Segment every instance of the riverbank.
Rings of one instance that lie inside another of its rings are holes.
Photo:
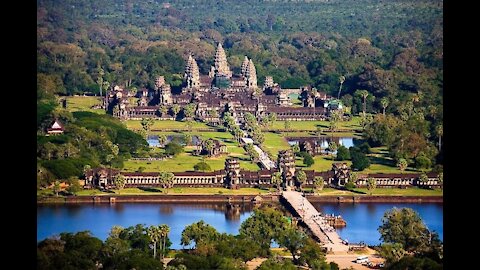
[[[172,202],[179,203],[252,203],[256,195],[261,197],[259,203],[274,202],[279,202],[280,196],[275,194],[249,195],[206,195],[186,195],[169,195],[126,195],[118,196],[114,195],[88,196],[45,197],[37,199],[37,204],[60,203],[114,203],[126,203],[147,202],[170,203]],[[394,202],[403,203],[429,203],[433,202],[438,203],[443,203],[443,196],[374,196],[366,195],[350,196],[306,195],[306,198],[313,203],[358,203],[367,202],[390,203]]]

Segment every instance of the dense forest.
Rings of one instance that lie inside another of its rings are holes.
[[[226,50],[230,66],[238,73],[244,54],[253,59],[261,86],[266,75],[270,75],[284,88],[293,88],[309,84],[334,96],[340,95],[342,101],[356,114],[366,109],[367,113],[377,113],[376,118],[368,117],[362,122],[366,137],[371,145],[386,145],[397,160],[404,158],[410,163],[424,163],[427,168],[442,162],[441,140],[443,130],[443,0],[366,0],[294,1],[228,0],[210,1],[206,0],[146,1],[120,0],[90,1],[65,1],[39,0],[37,8],[37,91],[39,110],[48,109],[48,101],[56,94],[65,95],[88,93],[99,93],[98,81],[100,72],[104,72],[102,79],[112,86],[116,84],[132,88],[153,87],[155,77],[161,75],[175,88],[181,85],[185,62],[188,54],[192,53],[198,62],[201,73],[206,74],[213,63],[216,43],[221,42]],[[338,90],[341,76],[346,77],[340,94]]]

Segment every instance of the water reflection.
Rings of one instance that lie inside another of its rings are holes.
[[[171,227],[170,237],[173,244],[171,248],[181,248],[180,243],[181,233],[186,226],[202,220],[216,228],[221,233],[237,234],[241,223],[250,215],[254,206],[250,203],[220,203],[215,204],[209,203],[126,203],[117,203],[113,204],[89,204],[67,205],[38,205],[37,210],[37,241],[42,240],[50,236],[64,232],[75,232],[87,230],[91,231],[93,235],[105,241],[112,226],[117,225],[124,227],[133,226],[137,224],[153,225],[166,224]]]
[[[238,234],[241,223],[249,217],[256,205],[249,203],[119,203],[107,204],[87,204],[37,205],[37,241],[42,240],[50,236],[64,232],[75,232],[89,230],[98,238],[105,240],[112,226],[117,225],[124,227],[133,226],[137,224],[153,225],[166,224],[170,226],[171,230],[170,236],[174,249],[181,248],[180,243],[181,233],[186,226],[202,220],[216,228],[220,233]],[[419,213],[429,229],[437,231],[443,241],[443,204],[433,203],[412,203],[408,204],[382,203],[312,203],[318,210],[326,214],[340,215],[347,221],[347,227],[338,230],[341,237],[353,243],[363,241],[368,244],[374,245],[379,244],[380,235],[377,230],[380,225],[384,212],[394,207],[410,207]],[[280,211],[285,211],[279,204],[271,204]]]
[[[429,229],[437,231],[441,240],[443,241],[443,203],[354,203],[312,203],[316,209],[324,213],[340,215],[344,218],[347,223],[345,228],[337,229],[341,238],[346,239],[353,243],[363,241],[370,245],[376,245],[380,244],[380,234],[377,229],[381,224],[384,213],[394,207],[400,208],[407,207],[414,209],[420,216]]]

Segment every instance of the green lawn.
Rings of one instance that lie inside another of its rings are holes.
[[[318,127],[325,129],[329,129],[329,121],[290,121],[291,130],[309,130],[316,131]],[[349,129],[353,131],[361,128],[359,124],[360,117],[355,116],[349,121],[345,121],[339,122],[338,127],[340,129]],[[284,121],[277,121],[268,129],[275,129],[284,130]]]
[[[156,129],[160,130],[164,129],[179,130],[187,130],[186,124],[187,123],[182,121],[164,120],[154,120],[154,124],[151,127],[152,130]],[[137,130],[142,129],[141,122],[141,120],[129,120],[125,121],[127,128],[134,130]],[[197,122],[193,122],[192,126],[192,130],[205,129],[213,129],[211,130],[215,129],[209,126],[208,127],[205,123]]]
[[[186,152],[180,154],[176,157],[160,161],[143,161],[129,160],[124,162],[124,171],[134,172],[141,166],[146,168],[145,171],[150,172],[165,171],[174,172],[193,171],[193,167],[202,160],[202,156],[195,156],[191,155],[191,149],[187,149]],[[237,149],[233,146],[229,146],[230,149],[234,148],[235,152],[227,155],[221,155],[217,157],[205,157],[205,162],[214,170],[219,170],[224,168],[226,158],[231,157],[238,157],[240,160],[240,167],[244,169],[256,171],[260,169],[257,165],[250,162],[250,158],[244,154],[241,154],[240,151],[245,151],[241,148],[237,147]]]
[[[92,106],[99,104],[101,104],[101,99],[100,97],[90,96],[67,96],[69,97],[65,97],[67,101],[67,110],[71,112],[80,111],[87,111],[101,114],[105,114],[105,110],[101,109],[91,109]]]
[[[368,173],[406,173],[419,172],[416,168],[409,167],[404,171],[402,171],[396,166],[395,160],[388,156],[388,149],[385,147],[376,147],[371,149],[371,154],[368,155],[370,159],[371,163],[370,167],[364,170],[363,172]]]
[[[289,149],[290,147],[285,138],[278,134],[271,132],[265,132],[265,141],[264,141],[262,149],[271,153],[276,157],[277,156],[279,151],[282,150]]]
[[[331,156],[322,156],[318,155],[313,157],[315,163],[309,167],[305,167],[303,163],[303,158],[296,157],[296,166],[300,167],[305,170],[312,170],[312,169],[316,171],[327,171],[331,169],[333,163],[344,162],[349,166],[351,165],[351,161],[337,161],[331,160]]]

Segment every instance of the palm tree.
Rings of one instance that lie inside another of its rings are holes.
[[[441,124],[439,124],[436,128],[435,130],[439,140],[438,144],[439,146],[439,152],[441,149],[441,139],[443,135],[443,125]]]
[[[322,190],[324,186],[324,178],[321,176],[319,176],[314,178],[314,185],[315,189]]]
[[[372,191],[376,188],[376,180],[370,177],[370,178],[367,179],[367,189],[370,191],[370,195],[372,195]]]
[[[271,180],[271,184],[276,186],[277,190],[280,190],[281,185],[282,181],[282,174],[280,172],[276,172],[272,174]]]
[[[172,104],[171,110],[174,115],[172,115],[176,118],[181,109],[179,105],[178,104],[174,104],[173,106]]]
[[[443,172],[440,172],[438,175],[438,182],[441,186],[442,190],[443,188]]]
[[[363,114],[367,113],[366,112],[366,98],[368,97],[369,93],[367,90],[357,90],[355,93],[355,95],[362,97],[363,101]]]
[[[311,92],[313,96],[313,105],[314,117],[315,119],[315,115],[316,101],[316,96],[318,92],[316,88],[312,87]]]
[[[98,65],[97,71],[98,69],[98,74],[97,83],[99,86],[100,94],[101,98],[103,96],[102,92],[103,84],[103,75],[105,74],[103,69],[99,66]]]
[[[207,151],[209,156],[212,156],[213,148],[214,150],[215,145],[214,141],[210,139],[210,140],[205,141],[205,147]]]
[[[172,188],[174,184],[174,174],[170,172],[166,172],[164,175],[165,182],[167,186],[167,194],[168,192],[168,188]]]
[[[300,189],[301,189],[303,184],[307,179],[306,173],[302,170],[298,170],[295,175],[295,177],[297,181],[300,185]]]
[[[160,232],[159,227],[153,225],[147,228],[147,234],[150,240],[153,244],[154,254],[153,253],[153,258],[157,257],[156,256],[156,249],[157,243],[160,239]]]
[[[162,247],[161,260],[163,260],[165,252],[166,245],[166,241],[169,233],[170,232],[170,228],[169,226],[165,224],[161,224],[158,228],[159,228],[160,238],[162,242]]]
[[[159,112],[160,112],[162,117],[166,114],[168,110],[166,106],[165,105],[161,105],[159,108]]]
[[[400,170],[403,171],[407,168],[408,164],[407,160],[403,158],[400,158],[396,165],[397,165],[397,168],[398,166]]]
[[[117,174],[114,178],[114,183],[118,190],[122,190],[125,186],[126,183],[125,178],[123,175],[119,174]]]
[[[336,151],[338,147],[336,143],[334,141],[330,141],[328,145],[329,152],[332,154],[332,160],[333,158],[333,152],[335,152]]]
[[[380,103],[383,108],[383,115],[385,115],[385,111],[387,106],[389,105],[389,101],[387,97],[383,97],[380,101]]]
[[[60,183],[59,181],[55,181],[53,187],[53,191],[57,197],[58,197],[58,196],[60,189]]]
[[[339,77],[339,79],[340,85],[337,99],[340,99],[340,95],[342,88],[342,86],[346,78],[345,79],[345,75],[344,77],[343,75]]]
[[[295,144],[291,146],[292,150],[295,154],[300,152],[300,147],[298,143]]]
[[[167,136],[165,134],[161,134],[160,136],[159,134],[158,140],[160,145],[163,146],[164,146],[167,141]]]

